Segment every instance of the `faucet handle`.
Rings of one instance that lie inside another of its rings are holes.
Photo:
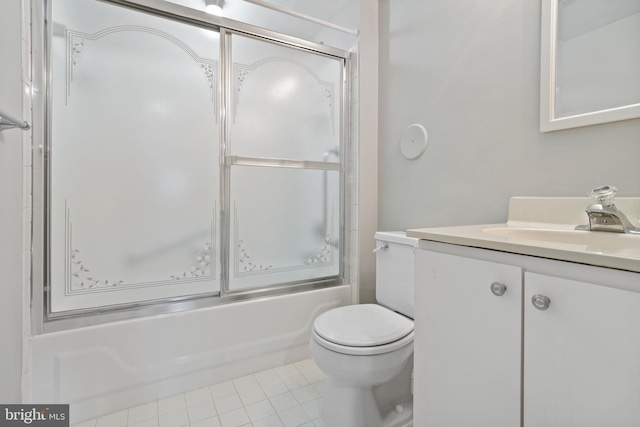
[[[613,206],[613,201],[615,196],[617,192],[617,188],[613,186],[608,185],[604,185],[594,189],[589,193],[590,197],[594,199],[598,203],[605,207],[609,207]]]

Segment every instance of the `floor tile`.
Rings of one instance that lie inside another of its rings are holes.
[[[241,400],[237,394],[234,394],[226,396],[214,399],[215,408],[219,414],[240,408],[243,406]]]
[[[179,410],[168,412],[159,416],[159,427],[181,427],[189,425],[189,421],[188,414],[186,409],[179,409]]]
[[[302,407],[312,420],[320,417],[320,411],[322,403],[322,398],[319,398],[302,404]]]
[[[158,403],[155,401],[149,403],[137,406],[129,409],[128,422],[129,425],[135,424],[149,419],[158,417]]]
[[[108,414],[104,416],[97,418],[96,423],[96,427],[127,427],[128,410],[123,410],[114,413]]]
[[[226,382],[217,384],[209,387],[210,394],[213,399],[233,394],[237,392],[235,387],[232,381],[228,381]]]
[[[282,421],[285,427],[296,427],[302,424],[311,420],[305,411],[299,406],[297,406],[286,410],[282,412],[278,412],[278,415]]]
[[[304,386],[309,385],[308,381],[303,375],[298,373],[290,376],[282,377],[282,380],[289,389],[290,390],[294,390]]]
[[[213,402],[209,398],[209,400],[193,406],[189,406],[187,409],[188,414],[190,423],[194,423],[205,419],[210,418],[217,416],[217,412]]]
[[[319,414],[327,378],[310,358],[302,361],[238,378],[154,401],[93,419],[74,424],[72,427],[323,427],[319,419]]]
[[[245,406],[245,409],[250,419],[253,421],[259,420],[270,416],[275,414],[275,410],[271,404],[268,400],[264,400]]]
[[[232,381],[234,385],[238,392],[251,388],[260,386],[256,379],[253,375],[249,375],[235,379]]]
[[[174,411],[181,409],[186,409],[186,402],[183,394],[177,394],[179,395],[172,396],[168,398],[158,400],[158,413],[160,416],[166,413]]]
[[[259,383],[262,386],[276,381],[280,381],[280,378],[274,369],[270,369],[265,371],[259,372],[254,375],[256,379]]]
[[[217,416],[215,417],[209,418],[193,423],[191,423],[190,427],[221,427],[221,425],[218,417]]]
[[[284,427],[283,423],[282,422],[279,417],[275,414],[268,417],[255,421],[252,422],[253,427]]]
[[[325,380],[311,384],[321,396],[324,396],[324,392],[327,381]]]
[[[159,420],[158,416],[153,418],[147,419],[143,421],[137,423],[131,424],[131,423],[127,426],[130,427],[159,427]]]
[[[244,406],[245,406],[267,399],[267,397],[260,386],[258,386],[243,390],[238,392],[240,398]]]
[[[251,422],[244,408],[240,408],[232,411],[226,412],[219,415],[220,422],[222,427],[239,427]]]
[[[312,359],[306,359],[299,362],[294,363],[294,365],[307,380],[311,383],[319,381],[326,379],[326,375],[319,369]]]
[[[185,393],[185,399],[187,407],[197,405],[201,403],[208,402],[212,401],[208,386],[207,388],[203,388],[189,392]]]
[[[291,392],[298,402],[299,404],[303,404],[310,401],[314,400],[320,397],[319,393],[311,385],[307,385],[309,386],[302,387]]]
[[[267,397],[273,397],[284,393],[289,391],[288,387],[282,381],[278,376],[277,381],[270,382],[261,386],[264,392]]]
[[[282,378],[283,377],[300,374],[299,370],[292,364],[288,365],[286,365],[275,368],[276,373]]]
[[[274,408],[275,408],[276,412],[280,412],[299,405],[293,395],[289,392],[283,394],[269,399]]]

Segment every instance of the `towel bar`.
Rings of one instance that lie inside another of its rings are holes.
[[[31,126],[28,122],[16,119],[7,113],[0,109],[0,132],[6,129],[9,129],[17,127],[23,130],[29,130]]]

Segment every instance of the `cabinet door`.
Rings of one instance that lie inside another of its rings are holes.
[[[524,412],[524,426],[529,427],[579,426],[584,427],[640,427],[640,294],[591,284],[530,273],[525,273]],[[531,302],[534,295],[542,295],[551,299],[548,310],[537,310]]]
[[[512,427],[520,425],[521,333],[522,275],[521,268],[439,253],[416,250],[416,279],[414,425],[422,427],[486,427]],[[491,288],[493,281],[506,284],[506,292],[501,296],[493,295]]]

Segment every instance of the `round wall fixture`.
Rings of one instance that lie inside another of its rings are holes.
[[[400,149],[403,156],[410,160],[418,159],[426,151],[428,140],[428,135],[426,130],[421,124],[411,124],[404,131],[400,143]]]

